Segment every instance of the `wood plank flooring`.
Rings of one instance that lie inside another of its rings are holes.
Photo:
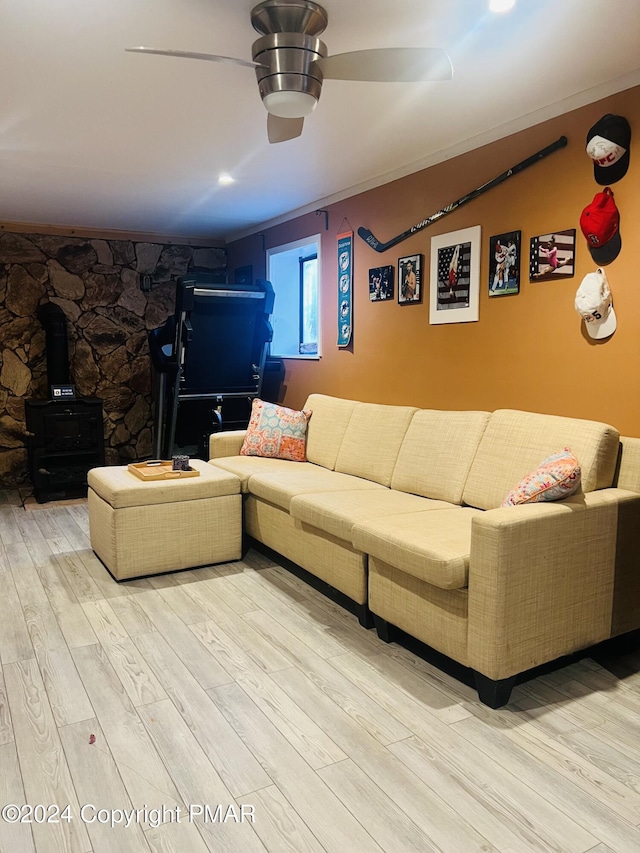
[[[385,645],[350,614],[259,553],[251,551],[244,561],[116,585],[89,547],[86,503],[24,509],[16,493],[0,491],[0,807],[16,805],[0,814],[0,853],[204,853],[216,851],[295,853],[633,853],[640,851],[640,652],[616,659],[608,669],[589,658],[515,688],[510,705],[495,712],[479,704],[473,691],[396,644]]]

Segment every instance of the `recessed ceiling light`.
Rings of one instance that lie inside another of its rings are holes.
[[[490,0],[489,5],[490,10],[497,13],[509,11],[515,4],[515,0]]]
[[[226,173],[221,173],[217,182],[221,185],[229,185],[234,183],[235,179],[230,175]]]

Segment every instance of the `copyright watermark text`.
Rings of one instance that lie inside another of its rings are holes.
[[[47,805],[42,804],[30,805],[5,804],[0,810],[0,819],[6,823],[35,823],[39,824],[72,822],[76,817],[84,824],[100,824],[112,827],[121,826],[126,828],[136,824],[144,824],[154,828],[166,823],[175,823],[199,821],[205,823],[255,823],[255,806],[247,804],[193,804],[186,806],[171,806],[132,808],[101,808],[93,804],[89,803],[81,806],[76,816],[70,805],[61,806],[53,804]]]

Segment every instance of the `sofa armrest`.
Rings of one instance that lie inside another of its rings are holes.
[[[632,535],[640,520],[640,495],[626,490],[611,488],[578,495],[557,503],[543,503],[490,510],[472,520],[469,578],[469,614],[468,659],[471,667],[492,679],[503,679],[611,637],[615,601],[620,604],[620,590],[615,589],[622,576],[626,577],[627,594],[634,588],[636,604],[639,596],[640,572],[631,577],[630,568],[638,565],[640,546],[637,535]]]
[[[214,433],[210,435],[209,442],[209,459],[220,458],[239,455],[247,429],[241,430],[233,430]]]

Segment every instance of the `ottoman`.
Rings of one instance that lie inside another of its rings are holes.
[[[199,471],[199,476],[147,482],[140,479],[125,466],[98,467],[88,471],[88,504],[91,547],[117,581],[121,580],[240,559],[242,546],[242,500],[240,492],[240,479],[233,474],[215,468],[204,461],[193,459],[189,465]]]

